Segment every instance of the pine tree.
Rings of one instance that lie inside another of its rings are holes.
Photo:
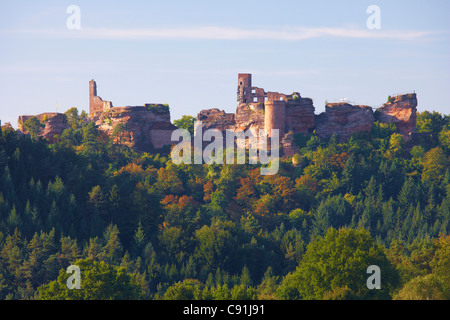
[[[20,229],[20,228],[22,225],[22,219],[17,211],[15,206],[14,205],[10,212],[8,217],[7,220],[8,227],[10,231],[11,232],[16,229]]]
[[[135,232],[134,238],[133,251],[134,256],[140,256],[144,247],[146,243],[146,238],[141,221],[139,221],[138,226]]]
[[[105,244],[100,254],[101,259],[106,262],[110,264],[119,265],[119,259],[121,258],[123,249],[119,236],[119,231],[116,225],[109,224],[105,231],[103,235]]]

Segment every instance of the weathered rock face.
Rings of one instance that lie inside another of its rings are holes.
[[[282,151],[284,156],[290,156],[290,157],[294,156],[297,150],[298,150],[298,146],[296,145],[294,141],[294,137],[293,133],[287,133],[282,138],[281,143]]]
[[[321,137],[327,137],[333,135],[333,134],[337,136],[341,139],[349,138],[353,133],[360,132],[370,131],[372,127],[374,119],[372,108],[367,106],[352,105],[347,103],[328,103],[325,108],[325,112],[317,116],[315,120],[316,129],[315,130],[316,134]]]
[[[403,137],[408,142],[411,138],[411,133],[414,133],[416,130],[416,116],[417,98],[415,93],[410,94],[400,95],[393,97],[391,97],[387,103],[386,103],[380,108],[375,112],[375,118],[382,123],[387,123],[392,122],[397,126],[397,130]]]
[[[209,129],[217,129],[224,133],[228,129],[233,130],[236,128],[235,115],[231,113],[227,113],[223,110],[220,110],[216,108],[206,109],[199,112],[197,116],[197,119],[202,122],[202,128],[203,132]]]
[[[312,99],[308,98],[299,98],[295,100],[288,100],[286,103],[286,130],[289,131],[291,130],[295,133],[309,133],[313,131],[315,126],[315,110]]]
[[[160,107],[163,105],[155,105],[150,108],[145,106],[129,107],[116,107],[110,108],[107,112],[103,112],[96,122],[100,129],[110,136],[112,135],[124,143],[138,151],[150,152],[156,149],[160,149],[166,145],[171,145],[171,135],[173,130],[177,129],[170,121],[170,114],[167,108]]]
[[[236,113],[228,113],[218,108],[202,110],[196,118],[202,122],[202,130],[217,129],[223,133],[227,130],[251,130],[254,135],[265,129],[270,134],[270,129],[279,129],[282,151],[287,155],[294,155],[297,149],[293,140],[295,133],[315,133],[322,138],[335,134],[344,140],[357,132],[370,131],[375,120],[385,123],[395,123],[399,132],[407,142],[411,139],[411,133],[415,133],[417,99],[415,94],[400,95],[392,98],[374,113],[371,107],[339,103],[327,104],[325,112],[315,116],[313,101],[309,98],[302,98],[298,92],[287,94],[276,92],[266,92],[264,89],[252,86],[251,74],[238,74],[237,103]],[[92,80],[89,84],[89,121],[94,121],[100,129],[119,143],[124,143],[138,151],[150,152],[175,143],[171,141],[172,131],[177,129],[170,121],[170,113],[167,105],[151,104],[134,107],[113,107],[112,102],[101,99],[97,94],[96,82]],[[53,143],[57,140],[56,135],[60,135],[68,126],[66,114],[56,113],[43,113],[36,117],[46,126],[42,129],[41,136]],[[23,123],[32,116],[19,116],[19,130],[26,133]]]
[[[46,126],[42,128],[40,135],[45,139],[46,139],[51,143],[57,142],[56,135],[60,135],[63,131],[69,127],[66,115],[61,113],[43,113],[36,116],[43,125]],[[28,132],[24,126],[24,122],[34,116],[28,115],[19,116],[18,125],[18,129],[23,133],[27,134]]]
[[[241,104],[237,106],[236,113],[236,127],[245,131],[249,129],[255,132],[259,132],[259,130],[265,128],[265,124],[264,103],[250,103],[248,104]]]

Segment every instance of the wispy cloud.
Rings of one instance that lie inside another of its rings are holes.
[[[2,33],[22,34],[26,35],[48,37],[66,37],[85,39],[135,40],[150,40],[165,39],[188,40],[268,40],[291,41],[300,41],[309,39],[329,37],[342,38],[369,39],[381,39],[402,40],[406,41],[424,39],[437,32],[425,31],[376,30],[363,29],[352,27],[337,28],[329,27],[318,27],[314,28],[302,27],[268,28],[261,28],[255,29],[217,26],[199,26],[197,27],[157,28],[141,28],[129,29],[107,28],[96,28],[86,27],[79,30],[57,29],[44,29],[6,30],[0,31]]]

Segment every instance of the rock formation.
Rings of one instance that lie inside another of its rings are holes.
[[[212,128],[217,129],[223,133],[227,130],[250,130],[257,135],[262,128],[270,135],[272,129],[279,129],[282,154],[292,156],[298,149],[294,141],[294,134],[314,133],[321,137],[328,137],[334,134],[341,139],[348,139],[353,133],[370,131],[375,120],[384,123],[395,123],[398,131],[406,141],[411,141],[411,134],[415,132],[417,99],[415,93],[393,97],[374,113],[370,106],[353,105],[345,102],[327,104],[323,113],[316,115],[312,99],[303,97],[297,92],[290,94],[266,91],[262,88],[252,86],[252,74],[238,74],[236,113],[229,113],[215,108],[200,111],[196,118],[202,122],[202,132]],[[115,142],[126,144],[138,151],[151,152],[172,144],[171,135],[176,128],[171,122],[169,108],[167,104],[146,104],[142,106],[113,107],[112,103],[97,96],[97,85],[92,79],[89,83],[89,121],[94,121],[101,131],[112,137]],[[68,126],[66,116],[60,113],[44,113],[36,116],[45,126],[40,134],[52,143],[56,141],[56,136],[62,133]],[[19,116],[19,130],[26,133],[23,123],[32,116]]]
[[[223,132],[228,129],[234,130],[236,127],[235,119],[235,115],[227,113],[224,111],[216,108],[212,108],[214,109],[209,109],[203,110],[197,115],[197,119],[202,122],[202,128],[203,132],[209,129],[217,129]]]
[[[413,94],[406,94],[393,97],[389,97],[389,101],[375,111],[375,118],[382,123],[387,123],[391,122],[396,125],[398,133],[401,134],[405,141],[410,141],[411,137],[411,134],[416,132],[416,108],[418,104],[416,94],[412,93]]]
[[[250,129],[256,131],[260,130],[265,128],[265,109],[263,103],[243,103],[237,106],[235,118],[236,118],[236,127],[243,130],[247,130]]]
[[[145,105],[147,106],[125,107],[113,107],[102,113],[95,122],[98,126],[99,130],[103,131],[110,136],[118,137],[119,140],[138,151],[142,151],[147,152],[162,148],[166,145],[171,145],[171,135],[173,130],[177,129],[170,121],[170,114],[167,105]]]
[[[38,119],[44,126],[41,131],[40,136],[47,140],[51,143],[55,143],[57,140],[55,136],[62,134],[63,131],[69,127],[67,121],[66,115],[61,113],[43,113],[36,116]],[[19,116],[18,125],[18,129],[22,132],[26,134],[28,133],[27,129],[24,127],[24,123],[33,116],[29,115]]]
[[[357,132],[367,132],[371,130],[374,120],[372,108],[368,106],[353,105],[343,102],[341,103],[330,103],[325,106],[325,112],[317,116],[316,115],[315,132],[320,138],[328,137],[334,134],[341,140],[349,138],[353,134]]]
[[[315,110],[312,99],[308,98],[302,98],[299,93],[294,93],[294,97],[298,97],[294,99],[287,100],[286,105],[286,130],[291,130],[296,133],[312,133],[314,129],[315,125]]]
[[[416,120],[416,110],[417,102],[415,94],[401,95],[392,98],[374,113],[371,106],[355,105],[344,102],[327,104],[323,113],[316,115],[312,99],[301,97],[299,93],[295,92],[290,95],[277,92],[267,92],[263,89],[252,85],[252,74],[238,74],[236,114],[228,114],[217,109],[202,110],[198,115],[198,120],[203,120],[203,129],[216,128],[222,131],[228,129],[237,130],[241,129],[246,130],[251,129],[258,133],[260,129],[265,129],[268,134],[272,128],[280,130],[281,149],[284,155],[292,155],[296,151],[293,135],[300,133],[314,133],[323,138],[335,135],[341,140],[345,140],[355,133],[360,132],[369,132],[376,119],[383,123],[392,122],[396,124],[398,131],[406,141],[410,140],[411,133],[415,132]]]
[[[109,136],[114,135],[114,137],[138,151],[147,152],[151,152],[172,144],[171,137],[173,130],[177,129],[170,121],[170,113],[168,104],[146,104],[143,106],[136,106],[114,107],[110,101],[105,101],[97,96],[97,87],[95,81],[91,80],[89,83],[89,97],[90,107],[89,111],[90,119],[98,125],[100,130],[106,132]]]
[[[152,152],[163,148],[164,146],[172,144],[171,137],[173,130],[178,129],[171,123],[169,108],[168,104],[147,104],[139,106],[113,107],[112,102],[104,100],[97,95],[97,87],[95,81],[91,80],[89,83],[89,117],[88,121],[94,121],[100,130],[113,138],[115,142],[123,143],[133,148],[137,151],[148,152]],[[36,116],[45,127],[41,131],[40,135],[51,143],[57,142],[56,136],[61,134],[68,126],[66,115],[61,113],[44,113]],[[32,117],[31,115],[19,116],[18,122],[20,131],[24,133],[28,133],[26,129],[23,125],[26,120]]]

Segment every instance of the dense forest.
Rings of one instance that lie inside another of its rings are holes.
[[[393,125],[375,123],[371,132],[356,134],[343,143],[334,137],[322,140],[313,134],[294,136],[300,151],[295,157],[281,160],[279,174],[262,176],[257,165],[173,165],[168,154],[137,154],[117,139],[118,131],[111,138],[98,130],[93,122],[87,122],[85,113],[73,108],[66,112],[70,126],[60,135],[58,143],[50,144],[33,133],[40,123],[27,122],[31,135],[23,135],[5,125],[0,132],[0,299],[450,299],[450,117],[436,112],[420,112],[417,118],[418,142],[414,146],[406,144]],[[81,289],[69,290],[66,285],[68,265],[77,265],[82,269]],[[366,285],[368,265],[378,265],[381,270],[381,290],[369,290]],[[185,115],[176,125],[190,129],[194,118]]]

